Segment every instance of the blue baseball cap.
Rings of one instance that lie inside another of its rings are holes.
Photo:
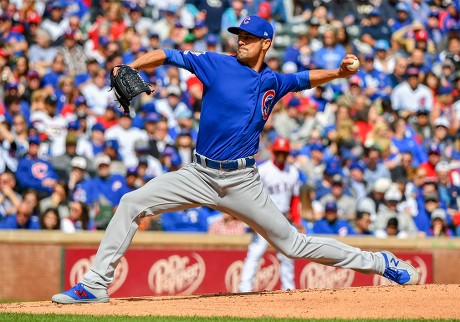
[[[79,106],[85,104],[86,104],[86,100],[84,96],[80,95],[78,96],[77,97],[75,101],[75,106]]]
[[[107,148],[111,148],[115,150],[118,150],[119,148],[119,144],[117,140],[115,139],[111,139],[106,141],[104,147]]]
[[[326,166],[324,172],[325,174],[330,175],[341,174],[342,172],[342,167],[340,161],[337,157],[332,157],[326,162]]]
[[[337,211],[337,204],[333,201],[328,201],[327,203],[326,201],[325,207],[325,211]]]
[[[240,31],[244,31],[251,34],[264,39],[268,39],[272,40],[274,32],[272,25],[266,20],[256,15],[250,15],[243,19],[239,27],[231,27],[227,29],[230,33],[239,35]]]
[[[377,40],[374,46],[374,49],[377,50],[385,50],[385,51],[389,49],[390,48],[389,45],[388,41],[383,39],[379,39],[381,40]]]
[[[69,122],[67,127],[68,129],[77,130],[80,128],[80,123],[78,119],[70,122]]]
[[[324,145],[321,143],[316,142],[310,145],[310,150],[313,151],[322,151],[320,152],[324,151]]]
[[[155,112],[151,112],[149,113],[148,113],[145,119],[145,122],[153,123],[157,123],[160,119],[159,115]]]
[[[128,168],[126,173],[127,177],[129,175],[133,175],[137,176],[138,174],[138,172],[137,167],[132,167]]]
[[[37,135],[33,135],[29,136],[28,140],[29,144],[33,144],[40,145],[40,143],[41,141],[39,136]]]
[[[91,131],[98,131],[105,132],[105,130],[104,126],[100,123],[97,123],[93,125]]]
[[[409,12],[409,8],[408,7],[405,3],[399,2],[396,6],[396,8],[395,6],[396,11],[400,11]]]
[[[354,161],[350,164],[349,169],[350,171],[356,169],[361,170],[359,171],[364,172],[366,168],[366,166],[363,161],[359,160],[355,160],[357,161]]]

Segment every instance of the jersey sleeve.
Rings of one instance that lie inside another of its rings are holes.
[[[219,66],[223,66],[223,59],[227,55],[210,52],[206,52],[171,50],[164,50],[166,57],[165,64],[173,65],[187,70],[196,75],[205,87],[209,87],[218,72]]]
[[[290,92],[295,92],[311,88],[309,71],[300,72],[291,74],[276,74],[278,79],[279,87],[279,97],[283,97],[285,95]]]

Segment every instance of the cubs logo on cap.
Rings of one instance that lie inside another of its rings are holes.
[[[272,40],[274,32],[272,25],[266,20],[256,15],[251,15],[245,18],[244,18],[239,27],[232,27],[228,28],[228,31],[233,34],[239,35],[240,31],[244,31],[261,38],[268,39]]]

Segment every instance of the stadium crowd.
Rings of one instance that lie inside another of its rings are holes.
[[[213,1],[191,0],[132,0],[128,1],[54,0],[0,0],[0,229],[59,229],[66,232],[105,229],[122,195],[139,187],[152,178],[192,162],[200,116],[202,85],[196,76],[172,66],[164,66],[141,72],[141,76],[156,89],[153,95],[141,95],[133,100],[130,116],[123,114],[110,87],[110,70],[117,65],[130,62],[154,48],[174,48],[182,50],[236,52],[236,37],[227,32],[228,27],[237,26],[247,14],[256,14],[270,21],[275,29],[276,37],[266,59],[267,65],[283,74],[317,68],[336,69],[347,52],[357,55],[361,61],[360,72],[347,79],[340,79],[314,89],[290,94],[278,102],[264,129],[256,159],[260,163],[271,159],[271,145],[277,137],[288,138],[291,144],[290,162],[301,170],[300,209],[303,228],[307,233],[388,237],[460,236],[460,2],[456,0],[387,0],[289,1],[229,0]],[[229,215],[203,207],[143,219],[140,229],[228,234],[244,234],[246,227]]]

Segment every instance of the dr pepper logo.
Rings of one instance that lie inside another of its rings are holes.
[[[148,284],[151,291],[156,295],[188,295],[193,293],[200,285],[205,277],[206,269],[205,263],[202,257],[196,253],[193,253],[189,256],[172,255],[165,259],[161,259],[155,262],[150,268],[148,276]]]

